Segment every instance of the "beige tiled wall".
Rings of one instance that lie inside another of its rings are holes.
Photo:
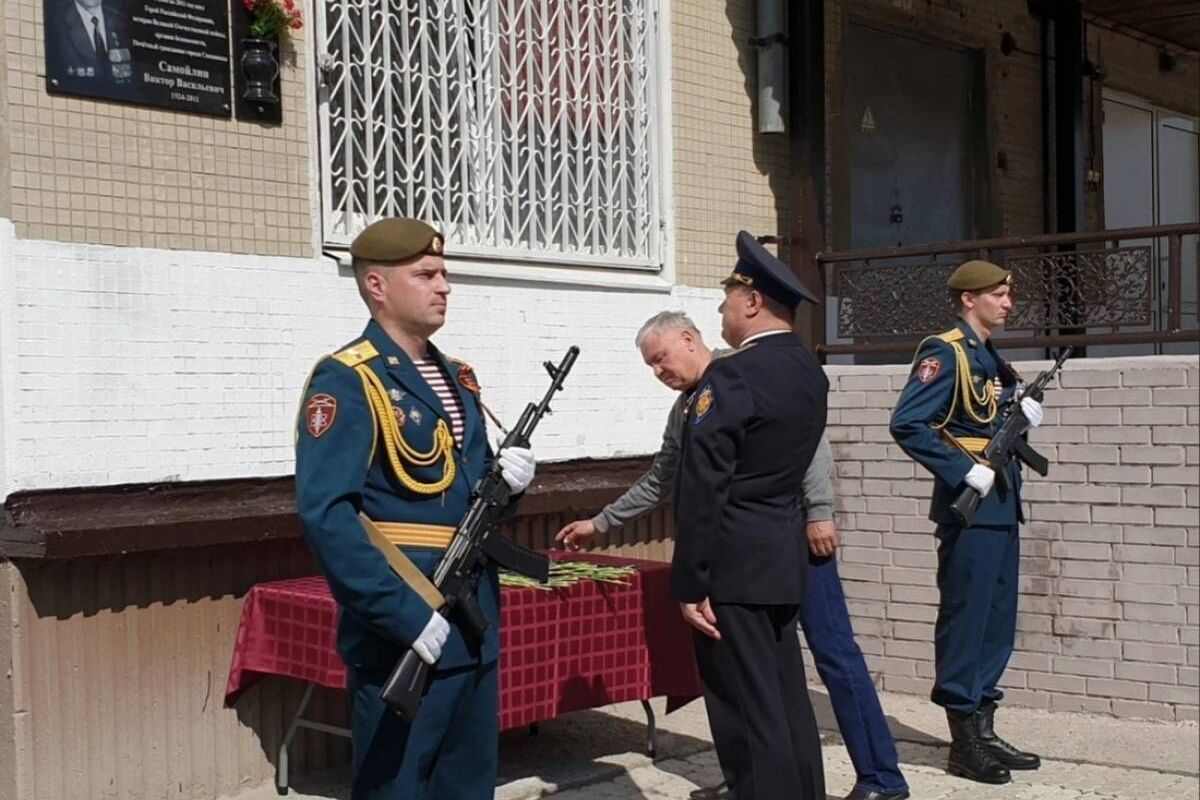
[[[735,234],[743,227],[757,234],[779,233],[787,218],[788,145],[786,136],[755,134],[756,73],[753,50],[745,41],[754,34],[755,3],[750,0],[733,0],[721,3],[689,1],[672,3],[672,97],[677,283],[713,288],[733,267]]]
[[[71,242],[293,256],[312,253],[307,108],[309,100],[304,83],[305,29],[282,49],[283,125],[271,126],[86,98],[49,95],[44,86],[43,0],[4,0],[4,53],[7,69],[7,111],[0,126],[0,162],[8,161],[10,209],[19,237]]]
[[[304,79],[307,27],[283,53],[283,126],[268,126],[90,99],[48,95],[44,85],[42,0],[4,0],[0,53],[0,216],[12,217],[19,236],[72,242],[294,256],[311,254],[311,235],[308,94]],[[733,0],[723,3],[671,1],[672,120],[677,282],[710,287],[730,269],[735,231],[744,227],[758,234],[794,232],[798,186],[786,136],[754,133],[755,53],[746,41],[754,32],[754,1]],[[1038,26],[1019,0],[962,13],[888,0],[830,0],[827,9],[827,75],[830,93],[829,186],[836,186],[838,84],[842,28],[853,15],[901,29],[913,29],[985,49],[989,90],[988,127],[993,149],[1007,152],[1007,170],[992,169],[995,234],[1040,231],[1040,140],[1037,59],[1002,58],[997,50],[1000,30],[1014,30],[1023,42],[1036,43]],[[1125,36],[1097,31],[1092,46],[1103,37],[1110,84],[1195,114],[1195,56],[1180,53],[1180,65],[1171,75],[1157,72],[1154,48]],[[830,208],[829,231],[837,228],[837,214]]]

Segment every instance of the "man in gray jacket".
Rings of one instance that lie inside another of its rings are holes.
[[[824,434],[803,481],[810,561],[806,598],[800,612],[800,623],[818,672],[827,689],[842,736],[856,771],[856,784],[845,800],[902,800],[910,795],[899,766],[895,745],[861,652],[855,641],[837,570],[835,552],[838,540],[833,519],[832,451]],[[669,414],[661,445],[649,470],[621,496],[591,519],[573,521],[559,531],[555,539],[570,549],[578,549],[595,538],[644,514],[670,495],[675,478],[687,402],[713,356],[692,321],[683,312],[665,311],[649,319],[637,334],[636,344],[655,377],[679,394]],[[730,796],[724,787],[697,789],[691,796],[696,800],[711,800]]]

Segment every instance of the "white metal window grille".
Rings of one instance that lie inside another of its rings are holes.
[[[346,245],[366,224],[385,215],[422,218],[445,232],[451,253],[530,261],[644,268],[659,268],[660,180],[656,78],[656,0],[317,0],[317,36],[326,54],[319,56],[321,84],[319,117],[324,233],[327,242]]]

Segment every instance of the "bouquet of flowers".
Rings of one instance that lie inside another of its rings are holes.
[[[303,24],[302,13],[295,0],[243,0],[244,7],[251,16],[248,32],[251,37],[262,39],[284,39],[289,31],[301,28]]]

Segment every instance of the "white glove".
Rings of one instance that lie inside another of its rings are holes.
[[[981,496],[986,496],[992,488],[995,480],[995,472],[990,468],[981,464],[977,464],[972,467],[965,477],[966,484],[978,491]]]
[[[525,448],[510,446],[501,450],[497,456],[502,469],[502,477],[514,494],[518,494],[524,491],[532,481],[534,476],[536,463],[532,450]]]
[[[1041,404],[1036,400],[1031,397],[1023,396],[1019,401],[1022,412],[1028,421],[1031,427],[1036,428],[1043,422],[1044,414]]]
[[[450,626],[446,619],[439,613],[435,612],[419,636],[413,643],[412,648],[425,663],[431,666],[438,660],[450,632]]]

